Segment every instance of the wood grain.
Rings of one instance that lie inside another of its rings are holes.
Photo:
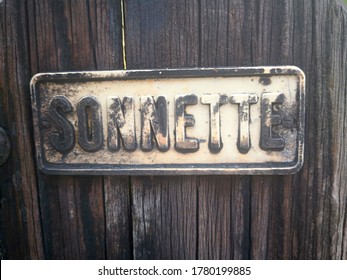
[[[201,241],[198,254],[198,259],[249,259],[251,242],[250,237],[250,194],[251,178],[247,176],[231,176],[227,177],[202,178],[199,190],[199,213],[205,212],[205,215],[200,215],[199,224],[199,237]],[[249,3],[240,1],[200,1],[200,53],[201,67],[236,66],[251,66],[252,64],[249,52],[251,44],[252,34],[248,32]],[[216,229],[221,231],[216,239]],[[206,243],[211,245],[206,247]]]
[[[30,78],[29,36],[27,29],[28,20],[24,3],[16,1],[1,1],[0,6],[0,126],[6,130],[11,140],[12,152],[8,161],[0,167],[1,205],[1,213],[0,222],[1,228],[0,239],[1,243],[0,254],[1,259],[40,259],[44,257],[43,242],[42,240],[35,164],[33,158],[33,140],[31,132],[32,125],[31,120],[30,98],[28,86]]]
[[[43,234],[45,242],[45,257],[51,259],[87,259],[122,258],[125,252],[115,250],[120,239],[124,242],[123,247],[130,247],[129,240],[124,237],[124,230],[129,231],[126,227],[129,210],[128,204],[130,200],[123,201],[124,209],[114,208],[113,203],[109,198],[120,194],[120,197],[126,198],[129,193],[129,186],[124,187],[123,180],[114,180],[107,178],[92,176],[77,177],[67,176],[45,176],[39,173],[39,183],[43,230]],[[28,1],[29,24],[31,60],[31,74],[48,71],[100,70],[122,68],[120,1]],[[126,218],[118,221],[119,216],[124,214]],[[114,229],[119,222],[122,227]],[[117,210],[121,213],[110,212]]]
[[[135,177],[131,181],[132,189],[133,247],[135,259],[195,259],[197,255],[197,181],[196,177],[182,176],[177,178],[173,177]],[[199,66],[199,38],[198,19],[199,8],[198,1],[162,1],[158,0],[152,1],[131,0],[125,2],[125,24],[127,69],[192,67]]]
[[[0,257],[8,259],[234,259],[347,259],[347,20],[347,12],[337,0],[308,1],[284,0],[126,0],[124,9],[125,21],[125,54],[122,53],[121,10],[120,0],[46,1],[33,0],[17,1],[0,1],[0,124],[9,134],[13,148],[9,161],[1,167]],[[301,171],[295,175],[279,176],[136,176],[131,177],[93,176],[46,176],[35,169],[33,138],[29,92],[29,80],[37,72],[56,71],[122,69],[124,59],[129,69],[232,66],[296,65],[306,73],[306,135],[305,162]]]
[[[146,1],[136,0],[125,1],[125,35],[127,64],[129,69],[158,68],[194,67],[199,66],[199,5],[197,0],[190,1],[186,0],[165,0],[167,1],[156,0]]]
[[[199,239],[198,259],[249,259],[249,254],[250,240],[249,235],[250,213],[250,185],[251,181],[249,176],[208,176],[200,177],[199,188],[198,187],[199,207],[198,209],[199,217],[198,223],[199,229],[198,235]]]
[[[106,250],[106,259],[133,259],[133,244],[132,235],[131,198],[129,177],[121,176],[105,176],[104,179],[105,204],[106,226],[106,234],[105,238]]]
[[[136,177],[132,177],[131,183],[132,187],[132,197],[133,239],[133,250],[135,259],[196,259],[197,245],[197,196],[197,179],[194,177],[175,177],[169,176],[161,177],[140,176]]]
[[[262,259],[346,259],[346,162],[346,31],[346,12],[336,1],[227,1],[145,1],[128,0],[126,4],[126,50],[128,65],[132,68],[158,68],[184,66],[214,67],[219,66],[296,65],[303,69],[307,78],[307,97],[305,165],[299,174],[286,176],[219,177],[199,177],[197,183],[190,177],[182,177],[195,183],[189,187],[188,193],[196,192],[198,212],[196,257],[203,259],[245,258]],[[152,245],[152,240],[166,230],[158,221],[161,213],[166,213],[168,207],[153,208],[153,199],[147,199],[149,188],[156,196],[156,204],[161,205],[162,179],[151,179],[148,188],[148,180],[138,178],[133,188],[135,219],[141,218],[147,227],[156,229],[148,236],[141,226],[134,228],[134,240],[143,240],[133,248],[138,258],[148,258],[145,252],[150,252],[150,258],[162,258],[161,247],[167,248],[165,257],[172,258],[166,243],[155,238],[159,245]],[[173,227],[171,234],[182,236],[182,232]],[[182,190],[183,198],[188,195]]]

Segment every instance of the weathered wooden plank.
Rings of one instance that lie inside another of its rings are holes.
[[[293,176],[133,177],[84,177],[35,175],[32,147],[30,105],[28,82],[35,72],[122,68],[119,1],[0,1],[0,123],[9,133],[15,151],[6,165],[1,167],[1,258],[99,258],[230,259],[347,259],[347,84],[347,13],[336,0],[316,1],[252,0],[154,1],[126,0],[126,57],[129,68],[161,68],[169,67],[270,65],[295,64],[305,71],[307,79],[306,135],[305,164],[301,172]],[[37,181],[39,186],[40,210],[38,202]]]
[[[346,64],[340,61],[346,61],[346,13],[339,4],[333,1],[311,1],[289,3],[286,1],[278,11],[282,11],[278,16],[281,20],[277,25],[283,35],[277,38],[282,49],[287,50],[277,62],[275,57],[271,58],[275,63],[295,64],[305,70],[307,81],[306,147],[305,156],[305,164],[301,173],[291,177],[278,178],[269,184],[273,185],[272,193],[264,190],[262,180],[254,180],[252,198],[253,202],[258,199],[259,205],[272,205],[260,218],[269,217],[268,223],[252,223],[252,236],[258,235],[259,227],[267,232],[267,246],[252,251],[252,257],[257,258],[340,259],[345,258],[346,228],[344,221],[346,214],[346,150],[346,140],[344,127],[346,118]]]
[[[203,178],[204,183],[200,183],[199,194],[199,213],[205,212],[205,215],[200,215],[199,224],[199,244],[198,259],[248,259],[250,247],[250,190],[251,178],[248,176],[231,176],[227,177]],[[247,29],[249,24],[247,20],[248,14],[248,3],[241,1],[200,1],[200,59],[202,67],[233,66],[248,66],[252,65],[249,54],[249,50],[251,43],[251,35]],[[223,228],[221,236],[216,238],[216,229]],[[211,244],[207,248],[206,244]],[[220,248],[223,250],[216,250]]]
[[[132,187],[132,192],[133,210],[132,214],[133,220],[133,247],[135,259],[196,259],[197,243],[196,235],[197,225],[197,205],[196,193],[197,179],[192,176],[178,177],[169,176],[165,177],[153,176],[132,177],[131,183]]]
[[[117,187],[118,183],[111,179],[93,176],[78,177],[64,176],[45,176],[39,173],[39,183],[43,230],[46,258],[61,259],[87,259],[120,258],[125,255],[124,251],[118,252],[114,248],[120,239],[124,241],[123,248],[130,248],[129,240],[117,235],[124,234],[123,228],[119,230],[114,226],[119,224],[123,225],[128,223],[129,209],[126,205],[129,201],[123,203],[124,209],[112,207],[113,201],[108,199],[118,195],[126,197],[129,193],[129,187]],[[122,68],[121,30],[120,1],[28,1],[28,26],[30,35],[31,74],[48,71],[99,70]],[[125,217],[118,221],[120,214],[109,211],[121,211],[121,215]],[[105,245],[112,248],[109,255]]]
[[[92,68],[95,62],[93,58],[89,31],[90,27],[88,6],[86,2],[75,3],[50,1],[30,1],[28,5],[29,23],[29,32],[33,35],[30,42],[31,56],[31,68],[32,74],[40,72],[75,70],[79,68]],[[76,231],[76,227],[83,223],[80,216],[76,212],[82,214],[82,209],[76,203],[76,196],[82,195],[85,190],[75,186],[75,178],[62,176],[45,176],[39,172],[39,181],[41,208],[45,246],[45,257],[49,259],[77,259],[90,257],[91,248],[85,248],[89,245],[84,243],[84,232]],[[81,186],[89,188],[101,188],[98,184],[102,178],[90,177],[88,186]],[[101,247],[101,255],[95,252],[94,258],[105,258],[104,247]],[[88,224],[90,234],[96,234],[97,229]],[[95,198],[98,202],[102,193],[102,189]],[[104,215],[98,218],[104,222]],[[102,209],[104,204],[96,206]],[[91,204],[86,208],[91,211]],[[93,220],[91,215],[89,221]]]
[[[308,201],[312,205],[314,218],[310,221],[306,220],[305,224],[310,224],[312,231],[310,246],[306,246],[312,258],[346,258],[346,236],[347,226],[344,221],[347,214],[347,168],[346,152],[347,142],[346,134],[347,108],[346,96],[347,90],[347,78],[346,74],[347,68],[347,11],[333,1],[324,1],[318,3],[314,1],[312,9],[314,14],[312,30],[312,59],[309,71],[313,71],[308,77],[312,91],[312,106],[307,118],[312,137],[308,148],[308,157],[310,161],[308,167],[308,180],[312,181],[312,195]],[[316,116],[318,111],[320,117]]]
[[[185,176],[179,178],[173,177],[132,177],[131,183],[132,187],[133,231],[134,259],[196,259],[197,245],[197,178]],[[150,1],[130,0],[125,2],[125,35],[127,65],[128,69],[192,67],[199,65],[199,41],[198,16],[199,8],[198,1],[170,1]]]
[[[27,23],[26,6],[24,1],[0,1],[0,126],[6,130],[11,140],[12,152],[8,161],[0,167],[1,205],[1,214],[0,218],[1,230],[0,236],[1,246],[0,258],[9,259],[38,259],[43,258],[43,245],[41,231],[38,196],[35,166],[32,153],[33,140],[31,132],[31,121],[30,98],[28,86],[30,78],[29,63],[29,36],[27,32]]]
[[[106,235],[105,239],[106,245],[106,258],[111,259],[133,259],[133,252],[132,248],[133,244],[132,235],[131,198],[129,177],[121,176],[104,176],[105,202],[106,226]]]
[[[199,238],[199,242],[198,259],[248,259],[249,255],[250,239],[249,240],[250,209],[249,205],[250,197],[250,185],[251,181],[249,176],[228,176],[218,177],[215,176],[211,177],[201,177],[199,183],[198,196],[199,230],[198,234]]]
[[[88,259],[105,258],[105,249],[104,242],[105,238],[104,221],[104,208],[99,206],[104,204],[103,203],[102,176],[92,180],[87,176],[82,177],[62,176],[45,176],[40,184],[47,186],[40,189],[40,197],[47,198],[41,201],[41,209],[43,217],[48,219],[43,222],[43,231],[45,235],[46,258],[59,259]]]
[[[150,1],[130,0],[125,2],[125,36],[127,64],[129,69],[189,67],[194,67],[199,65],[199,20],[198,16],[199,12],[199,8],[198,1],[179,0],[179,1],[170,0],[164,1],[156,0]]]
[[[133,68],[152,68],[184,66],[208,66],[297,65],[305,71],[307,78],[307,106],[306,123],[307,147],[305,151],[305,164],[301,172],[291,176],[217,177],[200,177],[196,191],[198,198],[197,205],[198,217],[197,258],[307,259],[336,259],[346,258],[346,135],[346,11],[335,1],[205,1],[193,2],[177,1],[143,2],[127,0],[126,17],[127,64]],[[134,227],[134,240],[142,240],[134,248],[134,254],[141,258],[148,258],[147,251],[152,259],[161,256],[157,245],[150,245],[154,235],[146,236],[144,228],[149,227],[155,231],[155,237],[166,230],[157,225],[159,213],[166,212],[166,208],[154,208],[152,200],[147,198],[149,191],[138,178],[133,186],[134,219],[140,218],[144,225],[137,224],[138,230]],[[152,194],[160,193],[160,184],[149,183]],[[198,49],[198,59],[190,55]],[[161,200],[161,196],[157,194],[155,198]],[[186,57],[194,58],[191,63]],[[170,258],[168,250],[165,257]]]
[[[205,51],[207,65],[234,65],[234,60],[241,65],[271,65],[294,64],[306,71],[308,84],[307,91],[307,136],[313,143],[317,140],[317,145],[308,145],[306,152],[306,163],[301,173],[295,176],[273,177],[253,177],[251,191],[251,258],[309,258],[344,258],[345,230],[346,203],[345,180],[346,172],[344,122],[346,109],[344,100],[346,83],[346,64],[340,63],[345,58],[346,22],[346,14],[338,4],[333,1],[308,2],[286,1],[242,1],[238,3],[231,1],[227,4],[213,1],[202,2],[202,17],[209,20],[201,25],[205,28],[201,49]],[[339,87],[338,92],[330,87],[332,78]],[[229,37],[226,49],[221,48],[219,44],[225,44],[225,37]],[[324,113],[322,118],[317,117],[317,111]],[[229,24],[226,31],[225,22],[237,24]],[[338,171],[333,172],[334,164]],[[331,100],[335,100],[334,107]]]

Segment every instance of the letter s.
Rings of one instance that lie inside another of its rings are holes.
[[[57,129],[51,133],[51,143],[54,148],[61,153],[66,153],[70,152],[73,148],[75,144],[75,136],[74,129],[72,125],[66,117],[66,114],[72,112],[72,106],[66,97],[60,96],[56,96],[51,102],[49,108],[49,115],[52,121]]]

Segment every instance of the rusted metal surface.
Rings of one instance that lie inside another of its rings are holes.
[[[147,70],[57,73],[45,73],[34,76],[31,83],[32,103],[36,144],[37,162],[42,171],[51,174],[284,174],[296,172],[303,162],[304,120],[304,74],[299,68],[292,66],[275,67],[177,69],[173,70]]]

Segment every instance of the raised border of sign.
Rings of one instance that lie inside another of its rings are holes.
[[[30,83],[36,152],[37,164],[40,170],[46,174],[63,175],[172,175],[226,175],[230,174],[249,175],[259,175],[263,174],[274,175],[291,174],[297,172],[302,167],[304,156],[305,84],[305,76],[303,71],[299,68],[295,66],[262,66],[257,67],[219,68],[195,68],[173,69],[129,70],[99,71],[68,72],[48,73],[40,73],[33,76]],[[274,75],[296,75],[298,78],[297,92],[298,100],[298,143],[295,161],[291,162],[281,162],[277,163],[271,162],[256,163],[200,164],[146,164],[130,165],[108,164],[66,164],[45,162],[42,155],[42,146],[39,125],[39,113],[37,107],[37,90],[36,85],[43,81],[57,81],[62,80],[69,81],[73,81],[77,80],[82,81],[122,80],[158,78],[221,77],[253,76],[268,77]]]

